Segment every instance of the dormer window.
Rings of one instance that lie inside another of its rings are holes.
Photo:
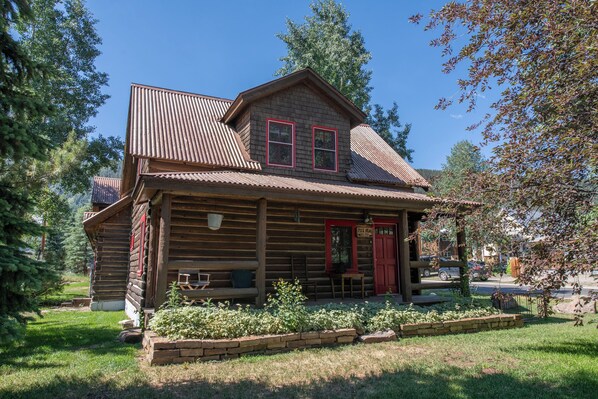
[[[292,122],[273,119],[267,119],[267,145],[266,164],[269,165],[283,167],[295,167],[295,124]]]
[[[338,132],[336,129],[314,126],[313,129],[313,139],[312,143],[313,149],[313,169],[318,170],[336,172],[338,171],[338,153],[337,140]]]

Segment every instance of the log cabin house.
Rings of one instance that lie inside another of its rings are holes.
[[[246,299],[262,306],[273,282],[281,278],[290,280],[294,272],[290,263],[294,256],[302,256],[305,279],[314,282],[318,300],[334,297],[330,279],[341,272],[362,275],[366,296],[397,292],[407,302],[425,286],[419,279],[418,264],[418,245],[406,239],[435,200],[414,190],[417,186],[426,189],[430,185],[369,126],[363,123],[366,114],[311,69],[305,69],[239,93],[233,101],[225,99],[136,84],[131,86],[123,175],[118,196],[110,197],[110,204],[94,203],[94,212],[84,220],[84,227],[94,247],[96,259],[92,283],[92,302],[97,309],[124,307],[130,317],[136,320],[139,309],[156,308],[164,302],[169,285],[180,277],[181,271],[194,270],[209,274],[209,287],[201,290],[184,290],[182,294],[195,299]],[[230,278],[236,269],[252,271],[250,287],[234,286]],[[94,182],[99,191],[106,182],[99,179]]]

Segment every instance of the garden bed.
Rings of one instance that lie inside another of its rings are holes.
[[[151,364],[161,364],[190,362],[200,360],[221,360],[238,357],[243,354],[277,352],[328,345],[349,344],[358,339],[362,342],[377,342],[418,335],[436,335],[461,332],[471,332],[520,326],[523,322],[520,315],[500,315],[498,310],[469,298],[454,298],[453,302],[426,307],[397,305],[389,297],[385,303],[364,303],[352,305],[332,304],[306,307],[300,284],[281,281],[274,284],[275,293],[269,296],[266,306],[261,310],[247,306],[224,304],[215,305],[208,301],[204,306],[180,306],[184,302],[174,284],[171,288],[167,304],[155,314],[148,324],[151,331],[145,332],[143,344]]]
[[[346,344],[351,344],[357,341],[360,336],[355,328],[321,331],[311,331],[299,333],[275,334],[224,339],[190,339],[170,340],[151,331],[146,331],[143,340],[143,346],[147,354],[147,359],[151,365],[158,365],[204,361],[213,361],[231,359],[250,354],[269,354],[300,349]],[[410,323],[399,326],[399,336],[406,337],[466,333],[519,327],[523,326],[523,320],[520,314],[510,315],[503,314],[489,316],[431,323]],[[388,340],[396,340],[396,334],[387,335]]]

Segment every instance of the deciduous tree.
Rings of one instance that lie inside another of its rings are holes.
[[[598,221],[596,217],[598,196],[598,46],[598,3],[594,1],[571,0],[557,1],[540,0],[531,2],[500,0],[473,0],[466,2],[450,2],[438,10],[432,10],[424,26],[428,30],[440,29],[442,33],[430,44],[441,49],[446,59],[442,69],[447,73],[454,72],[458,66],[467,66],[466,73],[459,76],[458,84],[461,94],[455,99],[441,98],[437,107],[444,110],[455,101],[467,104],[470,111],[476,107],[477,95],[491,89],[500,92],[486,117],[470,129],[481,126],[485,144],[493,148],[487,170],[469,186],[471,192],[480,190],[485,202],[496,204],[514,221],[520,234],[532,248],[524,257],[524,272],[520,281],[545,290],[560,288],[567,280],[596,267],[598,260]],[[418,23],[423,17],[417,14],[411,19]]]

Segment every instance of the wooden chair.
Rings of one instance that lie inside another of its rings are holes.
[[[210,274],[206,273],[202,273],[198,270],[179,270],[178,275],[178,279],[177,281],[180,289],[185,290],[197,290],[206,288],[210,283]]]
[[[291,275],[293,282],[297,279],[303,288],[309,287],[313,287],[314,298],[317,302],[317,281],[311,280],[309,279],[309,275],[307,263],[307,256],[299,254],[290,254],[291,271]],[[307,289],[306,291],[305,291],[307,296]]]

